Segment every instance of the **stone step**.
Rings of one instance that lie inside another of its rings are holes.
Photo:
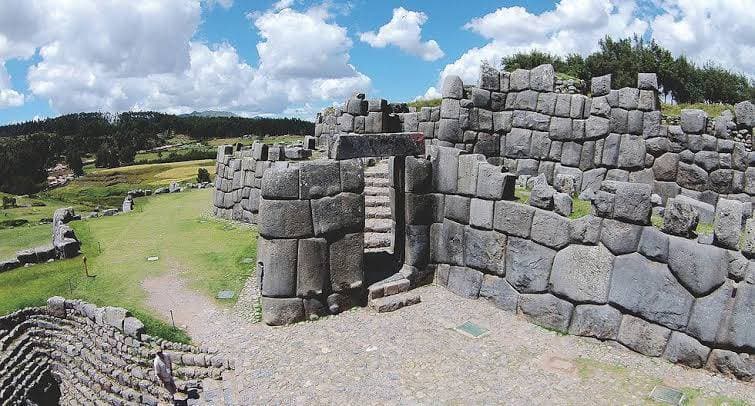
[[[385,187],[379,187],[369,186],[371,187],[366,187],[364,188],[364,192],[365,196],[389,196],[389,188]]]
[[[367,195],[365,198],[365,207],[386,206],[390,206],[390,200],[389,196],[385,195],[378,196]]]
[[[365,180],[365,185],[368,187],[374,186],[377,187],[386,187],[386,188],[390,187],[390,183],[389,179],[380,177],[366,177]]]
[[[405,307],[420,303],[421,301],[419,294],[412,291],[401,293],[394,295],[374,299],[369,302],[369,307],[379,313],[382,313],[395,311]]]
[[[396,273],[383,280],[374,283],[368,287],[368,300],[371,300],[389,296],[395,295],[409,291],[411,282],[400,273]]]
[[[365,232],[365,243],[364,245],[366,249],[379,248],[383,248],[390,247],[392,238],[392,233],[383,233]]]
[[[389,233],[392,229],[392,221],[389,219],[367,218],[365,221],[365,232],[370,232]]]
[[[390,207],[384,206],[372,206],[366,208],[365,212],[366,218],[388,219],[392,219],[391,211]]]

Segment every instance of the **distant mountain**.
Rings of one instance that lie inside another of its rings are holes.
[[[191,113],[187,114],[182,114],[178,117],[239,117],[235,113],[223,111],[215,111],[209,110],[207,111],[195,111]]]

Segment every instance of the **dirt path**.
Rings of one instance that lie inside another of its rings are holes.
[[[629,351],[618,344],[573,336],[560,336],[540,328],[513,314],[501,311],[484,301],[463,299],[440,287],[430,286],[418,289],[423,303],[392,313],[377,314],[366,309],[357,309],[315,322],[306,322],[286,327],[268,327],[261,323],[248,323],[231,310],[221,309],[210,299],[188,288],[180,279],[180,272],[144,280],[144,286],[149,294],[149,304],[167,319],[172,308],[177,324],[185,327],[195,342],[211,347],[236,360],[236,370],[233,378],[238,404],[334,404],[443,404],[646,404],[651,390],[659,384],[682,388],[711,403],[726,401],[725,396],[755,404],[755,390],[752,383],[741,382],[703,370],[691,369]],[[479,339],[472,339],[451,329],[468,319],[488,329],[491,333]]]

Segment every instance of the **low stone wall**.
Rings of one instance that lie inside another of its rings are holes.
[[[108,307],[101,308],[81,301],[54,297],[49,299],[46,307],[25,309],[0,318],[0,404],[19,404],[29,400],[44,404],[68,404],[73,405],[102,403],[117,404],[129,404],[134,403],[154,405],[170,402],[170,395],[154,374],[152,362],[156,348],[162,348],[172,361],[177,387],[190,393],[201,390],[197,381],[207,378],[220,379],[223,370],[232,369],[233,365],[222,357],[193,346],[170,342],[144,334],[143,324],[122,308]]]
[[[42,263],[57,259],[62,259],[73,258],[79,254],[80,247],[80,243],[76,236],[74,231],[67,223],[74,220],[79,220],[81,216],[77,216],[72,208],[61,208],[54,212],[52,224],[52,244],[25,250],[18,252],[15,259],[0,261],[0,272],[11,270],[30,264]]]
[[[463,297],[488,299],[502,309],[521,313],[536,323],[555,330],[619,342],[631,349],[649,356],[658,356],[696,368],[706,366],[750,381],[755,364],[755,221],[749,220],[739,244],[744,209],[738,201],[722,200],[716,212],[714,245],[701,244],[692,238],[698,215],[688,204],[672,199],[665,211],[664,230],[650,225],[652,191],[649,184],[603,181],[592,198],[592,215],[573,220],[553,212],[555,190],[546,185],[533,189],[529,205],[513,201],[513,185],[507,186],[501,166],[496,170],[480,156],[466,155],[454,148],[434,147],[430,150],[436,192],[433,199],[433,223],[430,228],[430,266],[436,268],[436,282]],[[490,195],[490,187],[505,189]]]
[[[364,287],[364,169],[360,159],[335,161],[327,159],[301,163],[275,162],[266,169],[261,180],[258,226],[260,236],[258,242],[258,274],[260,282],[263,321],[271,325],[280,325],[340,312],[362,302]]]
[[[225,145],[219,147],[216,162],[215,192],[213,202],[213,208],[215,216],[226,219],[256,224],[259,205],[261,180],[265,170],[274,162],[281,160],[281,145],[269,146],[255,141],[250,149],[242,149],[240,144],[235,146]]]

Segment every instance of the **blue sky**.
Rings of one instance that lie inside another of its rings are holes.
[[[754,7],[743,2],[719,0],[648,0],[468,1],[464,2],[335,0],[319,1],[162,0],[156,3],[145,0],[102,2],[94,0],[61,1],[49,0],[0,0],[0,124],[79,111],[155,110],[178,113],[196,110],[228,110],[247,116],[263,114],[310,118],[321,108],[343,100],[356,90],[394,101],[409,101],[421,96],[433,97],[443,76],[457,73],[468,83],[473,82],[482,59],[497,62],[503,55],[535,48],[554,53],[590,53],[604,34],[620,37],[636,34],[653,37],[675,53],[684,53],[701,63],[711,58],[725,66],[752,76],[755,71],[755,48]]]

